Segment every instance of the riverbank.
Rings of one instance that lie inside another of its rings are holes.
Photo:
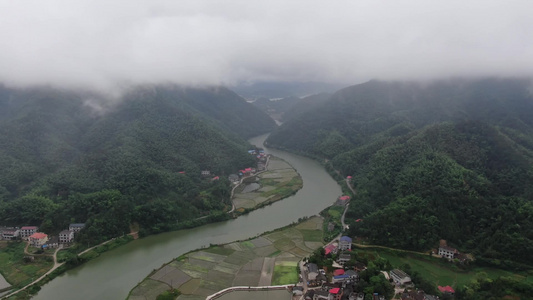
[[[170,289],[178,289],[182,294],[176,299],[203,299],[233,286],[265,286],[291,284],[298,282],[298,262],[304,257],[308,256],[316,249],[324,245],[323,240],[323,218],[315,216],[295,225],[271,232],[249,240],[234,242],[202,249],[183,255],[154,271],[134,288],[130,293],[128,299],[132,300],[155,299],[161,294]]]
[[[40,290],[42,286],[49,282],[58,276],[69,270],[98,257],[100,254],[118,247],[127,243],[134,238],[130,236],[124,236],[126,237],[115,238],[102,243],[87,249],[77,254],[69,252],[71,249],[56,249],[52,255],[53,263],[52,267],[46,270],[42,270],[43,274],[32,276],[31,281],[27,283],[23,282],[17,286],[18,289],[14,291],[10,291],[1,296],[0,299],[19,300],[25,300],[29,299]],[[57,258],[59,252],[61,257],[62,258]],[[50,257],[48,256],[40,256],[43,257]],[[65,255],[69,253],[71,255]]]
[[[244,240],[270,230],[285,226],[294,222],[303,217],[315,215],[332,204],[329,199],[335,199],[341,195],[340,188],[316,161],[281,151],[265,148],[265,152],[281,158],[289,163],[297,170],[305,184],[296,194],[285,199],[233,219],[185,230],[173,231],[145,237],[131,242],[122,247],[106,252],[98,258],[69,271],[44,286],[34,299],[49,299],[64,300],[77,298],[88,299],[122,299],[126,298],[130,290],[154,269],[183,254],[195,249],[207,247],[211,244],[221,244],[239,240]],[[250,140],[251,144],[262,145],[265,135]]]

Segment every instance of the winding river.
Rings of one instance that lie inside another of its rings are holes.
[[[189,251],[213,244],[226,243],[252,237],[268,231],[288,225],[302,217],[314,215],[332,204],[341,193],[340,187],[329,175],[321,165],[310,159],[301,156],[278,150],[265,148],[265,152],[272,154],[289,162],[301,175],[304,183],[303,188],[293,196],[235,219],[186,230],[175,231],[151,236],[130,242],[126,245],[105,253],[98,258],[68,272],[46,284],[42,289],[33,299],[44,300],[54,299],[59,300],[86,299],[125,299],[132,288],[153,270],[165,263]],[[268,135],[262,135],[249,140],[250,143],[260,146]]]

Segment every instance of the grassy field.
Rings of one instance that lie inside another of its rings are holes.
[[[53,258],[44,256],[35,256],[35,260],[32,262],[24,262],[24,248],[26,244],[21,242],[12,242],[2,241],[0,244],[0,272],[11,285],[18,287],[24,286],[48,271],[53,265]]]
[[[518,274],[499,269],[478,267],[468,271],[461,270],[450,263],[444,262],[440,259],[426,255],[419,255],[397,251],[375,248],[371,249],[357,249],[357,252],[370,258],[382,257],[388,259],[391,263],[393,267],[399,267],[405,264],[410,264],[412,271],[418,272],[429,281],[442,286],[449,285],[453,287],[458,287],[471,282],[477,272],[485,272],[491,278],[496,278],[500,276],[505,276],[512,277],[518,280],[533,282],[533,275]]]
[[[297,264],[293,264],[295,265],[276,265],[274,269],[274,272],[272,281],[272,285],[279,285],[292,284],[297,283],[299,278],[297,268]]]
[[[298,282],[297,264],[302,258],[311,254],[314,249],[323,245],[320,241],[322,236],[322,219],[318,217],[312,217],[302,223],[266,234],[253,239],[194,251],[184,255],[155,271],[130,292],[129,300],[144,299],[155,299],[158,295],[172,286],[183,292],[177,300],[203,298],[220,290],[232,286],[260,286],[284,284],[292,284]]]

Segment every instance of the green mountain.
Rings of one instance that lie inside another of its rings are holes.
[[[347,217],[351,220],[350,234],[367,238],[373,243],[406,249],[427,250],[437,245],[440,238],[462,251],[470,252],[493,263],[509,260],[532,264],[533,236],[533,189],[530,184],[533,180],[533,102],[529,81],[516,79],[484,79],[480,80],[451,80],[423,84],[415,83],[373,81],[338,91],[324,104],[283,124],[266,142],[272,145],[330,160],[330,166],[345,176],[351,175],[357,194],[352,201]]]
[[[106,101],[101,95],[85,92],[72,92],[47,88],[19,89],[0,88],[0,219],[3,225],[42,225],[43,230],[53,231],[62,229],[72,222],[87,222],[86,239],[101,240],[128,231],[131,223],[138,222],[144,232],[155,232],[176,228],[198,217],[221,211],[229,205],[229,186],[227,180],[212,181],[201,177],[201,170],[209,170],[214,175],[225,176],[241,168],[253,165],[255,161],[247,152],[249,145],[244,138],[268,132],[276,125],[272,119],[226,88],[184,88],[173,86],[138,87],[127,93],[117,102]]]

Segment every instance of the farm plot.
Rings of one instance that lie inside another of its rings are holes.
[[[294,168],[284,161],[275,157],[271,157],[267,171],[262,173],[257,176],[257,182],[248,183],[237,189],[232,200],[237,209],[252,209],[268,203],[280,200],[291,195],[302,187],[302,182],[300,177]]]
[[[314,249],[306,246],[306,239],[316,240],[317,233],[308,233],[322,228],[321,218],[313,217],[296,226],[290,227],[249,240],[213,247],[192,252],[181,257],[164,266],[147,278],[132,291],[129,299],[155,299],[158,295],[172,286],[183,293],[178,298],[179,300],[200,299],[231,286],[266,286],[276,284],[289,284],[298,282],[297,264],[302,258],[311,254]],[[319,248],[323,243],[313,241]]]

